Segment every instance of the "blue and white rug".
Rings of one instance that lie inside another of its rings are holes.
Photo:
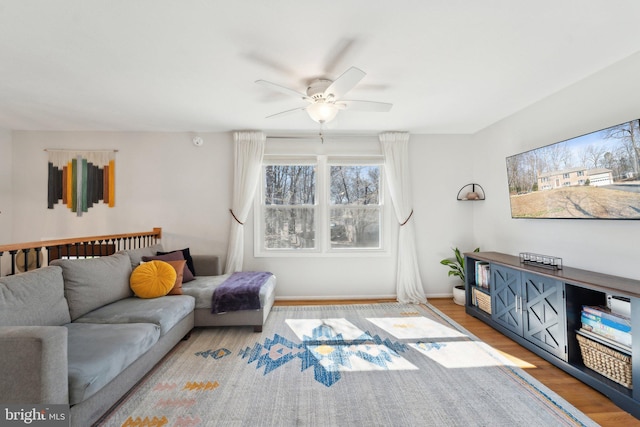
[[[168,358],[148,377],[101,423],[106,426],[401,426],[593,426],[597,425],[567,402],[489,346],[481,342],[429,305],[423,306],[390,303],[386,304],[289,307],[274,307],[262,333],[253,333],[251,328],[236,327],[196,329],[189,340],[180,343]]]

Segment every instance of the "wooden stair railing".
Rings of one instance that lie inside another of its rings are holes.
[[[151,231],[98,236],[82,237],[12,244],[0,245],[0,276],[2,276],[2,258],[6,251],[10,257],[9,275],[16,274],[16,269],[20,272],[36,269],[49,264],[52,260],[60,258],[89,258],[110,255],[120,250],[133,249],[150,246],[157,243],[162,237],[162,228],[155,228]],[[47,261],[46,265],[43,261],[44,257]]]

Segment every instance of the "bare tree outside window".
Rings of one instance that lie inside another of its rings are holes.
[[[342,163],[344,159],[328,159],[323,156],[318,156],[315,164],[301,163],[309,160],[300,160],[301,165],[278,158],[273,160],[275,164],[266,164],[263,169],[263,185],[261,195],[261,212],[259,236],[260,249],[272,254],[296,251],[300,253],[337,251],[378,250],[383,249],[381,179],[382,166],[374,164],[356,164]]]
[[[375,165],[353,166],[338,165],[330,167],[330,226],[331,234],[330,239],[332,248],[379,248],[381,243],[380,234],[381,207],[379,194],[380,180],[380,166]]]
[[[316,209],[314,205],[316,194],[316,181],[315,166],[309,165],[270,165],[265,167],[264,212],[264,243],[266,249],[288,249],[315,248],[315,225]]]

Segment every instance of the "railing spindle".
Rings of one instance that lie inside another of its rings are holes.
[[[18,250],[11,250],[9,251],[11,258],[11,273],[12,275],[16,274],[15,269],[15,264],[16,264],[15,260]]]
[[[42,267],[41,263],[41,259],[42,247],[37,247],[39,248],[34,248],[36,255],[36,268],[38,268]]]
[[[155,228],[150,232],[144,232],[88,237],[81,237],[11,244],[7,245],[0,245],[0,260],[8,253],[11,265],[8,269],[0,264],[0,276],[6,272],[11,275],[17,274],[17,268],[16,261],[17,255],[21,250],[25,257],[24,261],[19,264],[26,271],[29,267],[29,255],[35,253],[36,258],[35,269],[48,264],[55,259],[74,256],[78,258],[111,255],[117,251],[136,248],[158,243],[161,238],[161,228]],[[46,253],[46,262],[40,258],[44,249]]]

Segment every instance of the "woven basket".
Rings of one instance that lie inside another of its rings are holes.
[[[632,369],[631,356],[627,355],[580,335],[576,335],[581,351],[584,365],[589,368],[610,379],[628,388],[632,389]]]
[[[491,299],[490,295],[488,295],[474,288],[473,289],[473,300],[476,306],[487,313],[491,315]]]

